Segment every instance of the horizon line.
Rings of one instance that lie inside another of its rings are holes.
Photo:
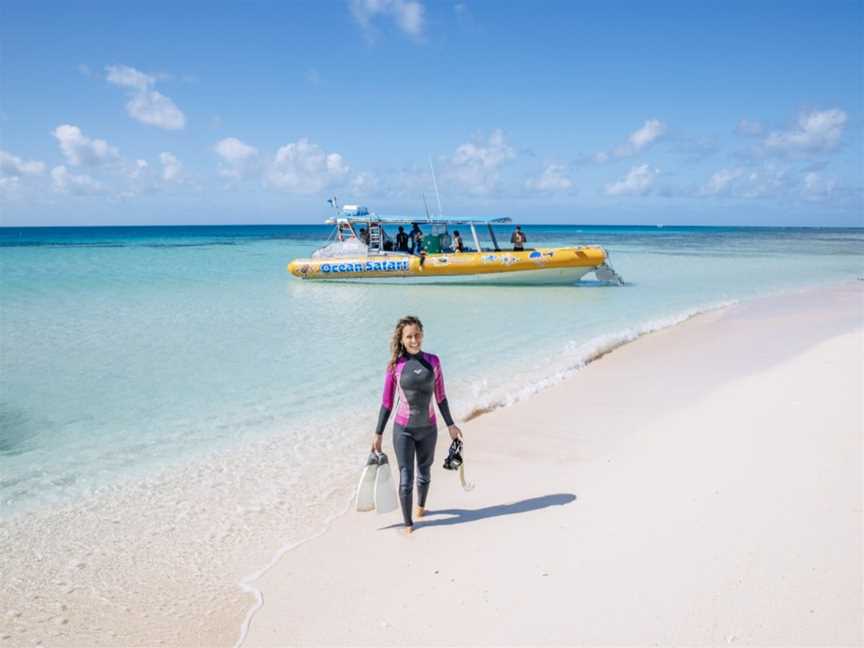
[[[518,225],[525,227],[546,227],[550,226],[569,227],[636,227],[660,229],[687,227],[714,228],[778,229],[864,229],[864,225],[768,225],[718,224],[634,224],[566,223],[535,223],[515,222],[511,224],[492,224],[496,227],[514,227]],[[57,229],[88,228],[92,229],[105,228],[144,228],[148,227],[157,228],[190,227],[278,227],[309,226],[334,227],[326,223],[318,222],[302,223],[219,223],[203,224],[199,223],[157,224],[109,224],[95,225],[91,224],[73,225],[0,225],[0,230],[15,229]],[[417,225],[423,225],[426,221],[418,220]]]

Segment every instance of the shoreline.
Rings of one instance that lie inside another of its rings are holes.
[[[569,380],[578,372],[606,356],[646,336],[672,329],[690,320],[724,310],[742,302],[738,299],[699,307],[660,319],[649,320],[625,332],[613,333],[602,344],[594,338],[583,346],[597,347],[595,351],[575,365],[562,369],[542,384],[532,383],[522,386],[516,393],[510,393],[504,400],[496,400],[491,405],[473,407],[459,422],[465,424],[496,411],[510,407]],[[278,549],[267,564],[244,577],[237,584],[242,591],[252,596],[255,600],[240,624],[239,636],[233,646],[239,648],[243,646],[255,616],[264,605],[262,591],[252,585],[273,569],[286,554],[329,533],[334,523],[353,512],[353,491],[343,509],[323,522],[325,526],[310,536],[284,545]],[[821,286],[809,286],[792,290],[784,290],[752,298],[759,299],[816,290]],[[847,281],[826,283],[829,286],[845,285]]]
[[[593,367],[607,369],[615,358],[615,364],[628,361],[623,356],[641,352],[640,347],[668,344],[676,338],[687,337],[694,328],[717,327],[721,321],[725,325],[734,324],[737,317],[739,327],[749,319],[778,319],[777,313],[770,313],[771,309],[790,310],[785,316],[796,310],[789,305],[795,302],[799,312],[807,301],[828,301],[844,293],[853,300],[852,311],[846,310],[847,321],[843,323],[835,317],[828,327],[808,322],[807,330],[798,330],[784,345],[783,340],[776,340],[776,344],[766,343],[761,349],[750,349],[754,356],[742,363],[740,357],[719,363],[711,376],[701,376],[684,391],[697,398],[704,398],[706,388],[709,394],[743,381],[750,377],[790,363],[823,344],[830,344],[838,339],[852,335],[860,346],[862,319],[862,286],[855,280],[835,284],[828,294],[809,294],[812,290],[800,290],[748,300],[688,318],[684,322],[656,331],[652,335],[644,334],[632,341],[619,344],[613,349],[616,353],[603,353],[609,356],[605,363],[589,363]],[[373,526],[381,527],[377,520],[357,514],[343,515],[333,521],[328,530],[306,545],[293,551],[285,551],[279,560],[261,576],[259,585],[271,607],[264,605],[251,619],[251,629],[246,641],[238,640],[237,646],[273,645],[277,632],[281,642],[294,644],[343,643],[351,636],[349,643],[366,644],[372,641],[369,626],[356,625],[351,627],[353,634],[346,635],[344,625],[328,634],[317,633],[313,630],[299,629],[273,611],[275,607],[282,607],[287,599],[292,613],[308,621],[322,615],[312,607],[278,586],[277,582],[287,582],[285,577],[289,572],[295,580],[299,574],[301,582],[307,586],[297,588],[301,590],[314,587],[316,580],[310,577],[303,565],[336,561],[321,578],[334,581],[330,584],[338,600],[343,586],[356,590],[356,583],[364,581],[362,575],[366,571],[361,567],[344,563],[335,547],[340,547],[339,534],[355,538],[359,548],[352,549],[361,555],[367,551],[375,553],[375,547],[365,543],[376,535],[364,527]],[[504,450],[490,452],[490,448],[484,447],[490,439],[481,437],[474,441],[475,434],[490,435],[494,427],[498,432],[503,419],[509,421],[514,418],[524,426],[523,416],[518,410],[530,410],[537,415],[537,401],[550,401],[552,391],[560,393],[574,390],[575,382],[587,383],[590,374],[602,373],[597,369],[591,371],[580,371],[535,394],[513,405],[492,409],[490,413],[477,417],[465,426],[470,450],[469,458],[479,456],[492,462],[506,462],[514,453],[528,461],[536,460],[548,464],[550,459],[522,440],[515,439],[511,430],[502,442],[508,447]],[[386,543],[389,550],[395,551],[401,560],[410,560],[402,565],[403,569],[411,565],[410,554],[405,554],[405,546],[417,543],[424,534],[416,533],[409,539],[392,540],[393,531],[383,537],[374,539],[373,543]],[[398,640],[389,633],[387,639],[380,638],[375,640],[383,644],[406,642],[417,643],[421,640],[411,629],[402,627]],[[579,497],[560,493],[554,496],[546,496],[539,508],[559,506],[563,507],[571,502],[578,502]],[[617,454],[624,449],[620,440],[605,448],[603,453],[611,464]],[[559,448],[567,460],[578,464],[585,460],[579,456],[581,451],[570,448]],[[424,528],[452,524],[443,519],[418,523],[418,530],[422,532]],[[451,485],[445,485],[445,494],[450,499],[462,500],[466,498]],[[530,511],[538,504],[524,499],[520,505]],[[318,598],[318,604],[325,608],[336,603]],[[609,441],[604,441],[598,437],[592,441],[600,447],[608,445]],[[439,483],[447,477],[436,471],[433,480]],[[484,520],[489,515],[477,514],[470,521]],[[437,639],[427,642],[431,644],[442,643],[443,638],[433,634]],[[594,409],[607,409],[613,404],[606,402]],[[381,519],[398,524],[397,520],[391,515]],[[387,622],[377,630],[395,628]],[[474,636],[470,642],[484,643],[479,636]],[[544,418],[542,427],[554,427]],[[424,542],[422,551],[434,549]],[[344,573],[351,575],[352,581],[347,583]],[[359,623],[358,614],[352,614],[352,619]],[[439,440],[438,455],[444,449]],[[858,384],[862,380],[859,371]],[[654,390],[663,391],[655,385]],[[594,636],[593,641],[602,640]],[[699,641],[691,637],[688,641]],[[468,459],[470,465],[477,465]],[[389,576],[383,580],[392,580]],[[574,643],[581,642],[574,638]]]
[[[560,370],[551,378],[539,383],[531,382],[506,396],[489,404],[473,407],[459,422],[464,424],[501,409],[510,407],[571,379],[578,372],[606,356],[646,336],[674,328],[692,319],[708,315],[750,301],[817,290],[824,287],[840,287],[854,282],[854,280],[843,280],[804,286],[793,289],[784,289],[743,300],[730,300],[701,306],[662,318],[648,320],[631,329],[610,334],[604,338],[593,338],[581,346],[595,349],[585,357],[578,360],[576,364]],[[242,648],[254,617],[263,605],[263,594],[253,584],[277,565],[283,556],[297,548],[330,532],[332,526],[337,520],[353,511],[353,492],[343,510],[327,519],[324,528],[306,538],[284,545],[278,549],[267,564],[242,578],[237,585],[241,590],[254,597],[255,601],[247,612],[240,626],[239,636],[233,648]]]
[[[48,630],[49,635],[37,630],[36,635],[55,645],[89,643],[96,645],[110,645],[120,642],[130,645],[150,645],[160,641],[170,645],[242,645],[245,627],[251,622],[253,630],[258,611],[258,604],[255,600],[249,606],[249,597],[256,598],[257,589],[254,584],[274,569],[278,569],[283,559],[299,548],[318,541],[343,519],[350,510],[351,491],[354,484],[353,464],[339,469],[351,474],[345,485],[325,494],[330,513],[306,520],[301,529],[317,529],[310,533],[290,525],[279,531],[270,524],[271,537],[281,537],[287,539],[276,552],[272,552],[272,544],[258,542],[257,552],[246,554],[240,559],[229,554],[222,555],[222,566],[237,579],[224,581],[217,590],[211,584],[193,601],[178,608],[171,600],[184,596],[183,571],[160,568],[160,580],[170,579],[171,585],[180,587],[157,593],[147,587],[155,601],[141,609],[141,618],[127,620],[129,632],[111,636],[96,628],[115,627],[106,614],[128,615],[129,606],[122,600],[107,606],[100,615],[79,618],[63,609],[56,614],[45,609],[30,620],[39,624],[36,629]],[[689,322],[755,301],[778,298],[778,294],[774,293],[724,305],[714,305],[707,309],[665,319],[666,325],[658,326],[658,320],[653,320],[624,333],[612,335],[612,346],[600,350],[583,362],[563,370],[542,384],[530,383],[503,401],[498,401],[489,413],[469,419],[472,426],[508,410],[514,405],[521,406],[577,378],[590,366],[601,366],[597,359],[614,358],[617,353],[644,339],[673,332]],[[87,597],[78,597],[79,584],[63,575],[55,580],[65,585],[54,587],[48,581],[43,584],[39,596],[57,589],[72,592],[54,595],[74,609],[87,604]],[[234,538],[234,546],[259,535],[262,525],[253,522],[262,512],[254,502],[250,502],[248,511],[242,513],[244,520],[250,515],[251,527]],[[840,289],[844,286],[857,286],[860,282],[850,280],[780,291],[780,296],[797,295],[803,292]],[[128,496],[119,500],[113,510],[101,515],[99,522],[104,530],[103,518],[116,514],[122,519],[123,509],[135,506],[136,486],[127,484]],[[85,551],[83,556],[72,556],[64,571],[83,574],[92,567],[90,557]],[[148,534],[172,528],[156,520],[139,528]],[[230,534],[238,535],[234,525],[227,525],[216,537],[230,538]],[[175,503],[183,518],[190,512],[181,500]],[[219,475],[207,475],[203,482],[219,485]],[[199,624],[181,624],[177,620],[191,615]],[[20,614],[20,608],[28,608],[13,600],[9,609]],[[65,516],[63,524],[81,523],[75,516]],[[203,525],[208,514],[202,511],[197,514]],[[100,554],[112,564],[110,556],[97,549],[95,553]],[[238,640],[237,627],[242,618],[241,635]],[[182,560],[199,561],[192,554]],[[116,546],[115,552],[127,551],[121,546]],[[139,558],[147,558],[147,553],[138,552]],[[20,617],[14,617],[12,623],[17,626]],[[154,613],[166,617],[158,620],[154,618]],[[215,510],[208,512],[211,518],[216,515]],[[175,561],[174,567],[186,568]],[[155,579],[151,586],[160,585]],[[276,473],[271,479],[280,479]]]
[[[503,408],[509,407],[568,380],[595,362],[623,347],[635,342],[645,336],[671,329],[694,318],[707,315],[740,304],[742,300],[730,300],[713,304],[709,304],[657,319],[650,319],[629,329],[591,338],[577,348],[585,350],[584,355],[576,354],[575,363],[559,369],[550,377],[537,382],[531,381],[513,391],[508,391],[504,397],[494,400],[488,404],[476,406],[470,409],[460,422],[466,423]],[[766,296],[761,296],[754,299],[761,299]]]
[[[471,407],[461,421],[466,423],[499,409],[509,407],[570,379],[593,363],[618,350],[641,339],[646,336],[670,330],[693,319],[756,301],[799,295],[824,290],[833,290],[857,286],[859,282],[864,282],[864,275],[858,278],[811,283],[793,288],[786,287],[742,298],[728,299],[704,304],[666,316],[646,320],[630,328],[618,330],[603,336],[595,336],[577,348],[586,350],[581,358],[578,353],[574,363],[557,369],[551,377],[538,382],[532,381],[488,403]]]

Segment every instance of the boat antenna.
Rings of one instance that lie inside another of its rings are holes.
[[[431,220],[431,217],[429,211],[428,204],[426,199],[425,194],[421,194],[422,199],[423,199],[425,211],[427,219],[427,220]]]
[[[437,203],[438,207],[438,214],[439,218],[443,216],[443,211],[441,205],[440,196],[437,183],[434,167],[431,156],[429,156],[429,161],[430,167],[432,174],[433,182],[436,194]]]

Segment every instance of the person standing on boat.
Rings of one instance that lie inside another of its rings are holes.
[[[408,236],[405,232],[403,227],[399,226],[395,241],[396,243],[396,251],[401,252],[409,252],[409,245]]]
[[[446,424],[451,439],[461,438],[462,434],[451,415],[445,390],[440,360],[436,355],[422,351],[423,325],[417,317],[405,316],[398,321],[391,339],[391,358],[385,374],[385,382],[378,420],[372,443],[372,450],[381,453],[383,434],[398,394],[398,404],[393,427],[393,445],[400,473],[399,496],[406,534],[413,532],[412,503],[416,459],[417,477],[417,499],[416,518],[424,517],[437,436],[437,427],[433,397]]]
[[[453,251],[456,253],[460,253],[464,252],[464,245],[463,240],[458,230],[454,230],[453,240],[452,243]]]
[[[410,253],[419,255],[422,250],[422,243],[423,235],[417,223],[412,223],[412,229],[410,233]]]
[[[527,238],[521,230],[521,226],[516,224],[515,230],[511,236],[511,242],[513,245],[513,251],[524,251],[524,243],[527,242]]]

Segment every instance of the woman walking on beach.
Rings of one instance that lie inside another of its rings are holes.
[[[373,450],[381,453],[383,432],[393,408],[397,390],[399,399],[393,427],[393,444],[400,472],[399,495],[406,533],[413,532],[412,497],[416,457],[418,502],[416,517],[424,517],[437,435],[436,417],[432,400],[433,395],[452,439],[461,438],[461,430],[454,424],[447,401],[440,361],[436,355],[422,351],[423,325],[415,316],[404,316],[397,322],[391,341],[391,358],[388,364],[378,422],[373,439]]]

